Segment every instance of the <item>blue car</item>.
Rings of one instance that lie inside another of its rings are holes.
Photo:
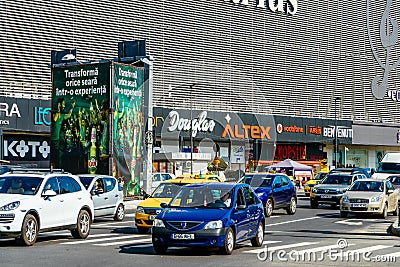
[[[265,216],[270,217],[275,209],[285,209],[288,214],[291,215],[295,214],[297,205],[297,195],[295,186],[287,175],[278,173],[277,174],[269,173],[250,173],[244,175],[239,181],[239,183],[244,183],[248,184],[253,188],[255,192],[262,202],[265,209]]]
[[[227,255],[231,254],[236,244],[243,241],[251,240],[252,246],[261,247],[264,239],[265,218],[262,203],[250,186],[246,184],[224,183],[206,183],[204,184],[194,184],[183,186],[177,194],[168,205],[164,203],[162,205],[164,209],[154,220],[152,230],[152,241],[154,249],[157,254],[163,254],[167,251],[168,247],[210,247],[219,248],[220,252]]]

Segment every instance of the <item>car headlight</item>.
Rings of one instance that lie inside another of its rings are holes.
[[[313,193],[317,193],[317,188],[313,188],[312,191]]]
[[[136,212],[139,213],[145,214],[144,208],[140,206],[138,206]]]
[[[380,202],[382,200],[382,196],[374,196],[376,197],[372,197],[370,200],[370,202]]]
[[[165,226],[162,220],[158,219],[154,219],[153,224],[154,227],[162,227],[164,228]]]
[[[344,190],[340,189],[335,190],[337,191],[337,194],[343,194],[344,192]]]
[[[348,203],[349,201],[349,200],[348,196],[343,196],[342,201],[344,203]]]
[[[211,221],[206,224],[204,228],[205,229],[218,229],[222,228],[222,221],[220,220],[216,220],[218,221]]]
[[[20,205],[20,201],[16,201],[11,203],[10,203],[1,207],[0,206],[0,211],[9,211],[17,209]]]

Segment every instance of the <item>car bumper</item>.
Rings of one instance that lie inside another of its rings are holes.
[[[381,214],[383,211],[383,205],[380,203],[368,203],[364,204],[352,203],[342,203],[341,206],[341,211],[352,213],[362,213]]]
[[[148,214],[138,213],[136,211],[135,216],[135,224],[138,228],[139,227],[151,228],[153,224],[154,218],[157,215],[152,215]]]
[[[152,240],[153,244],[166,245],[164,246],[187,247],[193,246],[206,247],[220,247],[224,246],[225,238],[226,233],[229,228],[214,229],[202,230],[187,232],[179,232],[170,230],[166,228],[156,227],[152,227]],[[172,239],[172,234],[193,234],[195,239],[185,240],[180,240]]]
[[[16,237],[20,235],[21,233],[21,229],[23,220],[25,216],[25,214],[20,211],[17,210],[13,212],[0,212],[0,236],[5,237]]]
[[[325,195],[315,194],[316,193],[312,194],[311,199],[313,201],[317,201],[320,203],[331,203],[340,204],[340,201],[343,195],[344,194],[335,194]]]

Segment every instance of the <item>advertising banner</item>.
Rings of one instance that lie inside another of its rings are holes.
[[[112,108],[113,110],[113,130],[112,134],[113,150],[113,176],[123,179],[124,196],[136,196],[140,194],[140,174],[142,171],[143,160],[142,147],[142,142],[144,122],[143,105],[143,89],[144,73],[143,69],[121,64],[114,63],[113,70]]]
[[[110,63],[102,63],[98,64],[77,65],[65,67],[59,67],[53,68],[52,77],[53,86],[52,97],[51,152],[51,163],[54,168],[60,168],[75,173],[90,173],[109,174],[109,133],[110,95]]]
[[[2,159],[10,161],[27,162],[46,161],[48,165],[50,157],[50,141],[48,136],[36,136],[13,134],[8,134],[3,136]]]

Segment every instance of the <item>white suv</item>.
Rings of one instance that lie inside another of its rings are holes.
[[[89,234],[94,213],[93,202],[89,193],[84,187],[77,176],[59,171],[25,169],[11,170],[11,172],[0,177],[0,236],[7,237],[15,237],[19,243],[30,246],[36,242],[39,232],[43,232],[56,230],[69,229],[74,238],[85,239]]]

